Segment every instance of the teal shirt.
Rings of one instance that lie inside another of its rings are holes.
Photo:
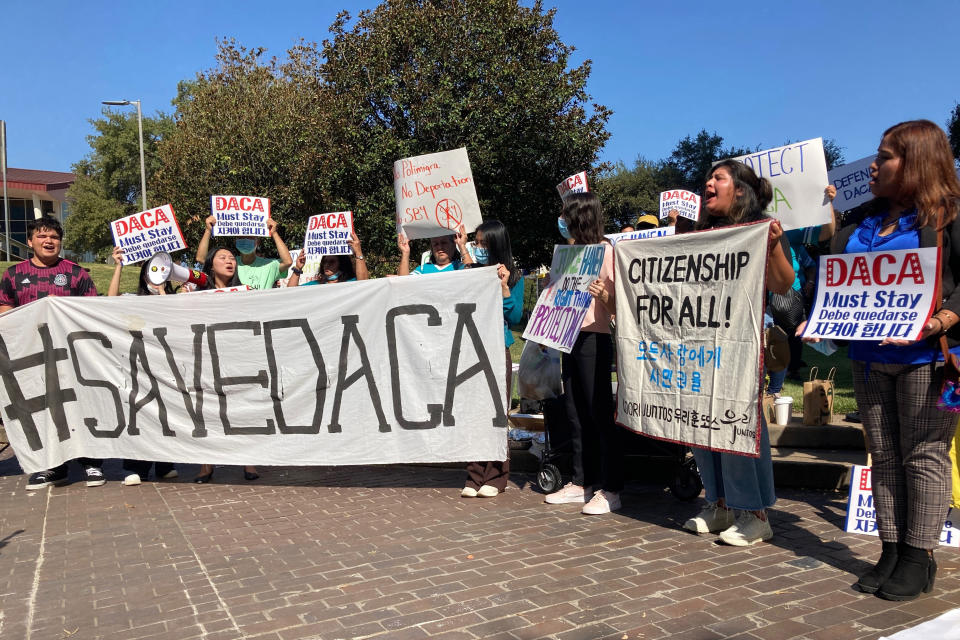
[[[521,276],[510,290],[511,295],[503,300],[504,332],[505,344],[508,348],[515,342],[511,331],[510,326],[518,323],[522,317],[524,297],[524,278]]]

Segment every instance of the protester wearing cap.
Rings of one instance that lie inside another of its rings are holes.
[[[0,313],[31,303],[42,297],[59,296],[97,296],[97,290],[87,271],[77,264],[60,257],[63,233],[62,225],[54,218],[46,216],[27,222],[27,242],[34,256],[8,268],[0,281]],[[34,473],[27,482],[26,490],[35,490],[43,487],[66,483],[68,474],[67,462],[54,468]],[[102,470],[102,460],[87,458],[78,459],[84,469],[86,485],[92,487],[103,485],[105,480]]]
[[[269,217],[266,222],[270,237],[274,240],[280,260],[261,257],[257,253],[260,238],[238,237],[234,242],[240,258],[236,265],[237,275],[241,284],[257,289],[271,289],[282,274],[286,272],[293,263],[288,249],[277,231],[277,222]],[[210,214],[205,221],[206,228],[197,249],[196,263],[205,263],[207,257],[212,230],[216,222],[216,217]]]
[[[637,219],[635,227],[636,230],[641,230],[657,228],[660,226],[658,218],[652,214],[642,213]]]

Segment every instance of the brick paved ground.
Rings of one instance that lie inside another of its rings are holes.
[[[951,549],[938,552],[940,569],[935,592],[910,603],[892,603],[852,591],[850,585],[879,553],[876,541],[840,532],[845,495],[785,490],[771,516],[776,536],[772,542],[747,549],[725,547],[681,531],[680,524],[697,506],[680,503],[656,485],[633,485],[624,495],[622,512],[609,516],[583,517],[575,505],[548,506],[526,476],[518,476],[507,492],[494,500],[459,499],[462,471],[426,467],[264,469],[261,481],[245,483],[238,468],[218,468],[213,485],[190,485],[195,467],[184,466],[182,480],[125,487],[115,481],[90,490],[81,483],[27,494],[16,461],[0,459],[0,639],[291,640],[302,638],[585,639],[876,638],[960,606],[960,553]],[[111,481],[122,476],[116,461],[106,467]]]

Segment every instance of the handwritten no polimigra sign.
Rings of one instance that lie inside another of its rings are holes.
[[[409,239],[426,238],[452,234],[461,224],[469,234],[482,222],[482,217],[466,147],[453,150],[402,159],[394,163],[393,171],[398,229],[402,230]]]

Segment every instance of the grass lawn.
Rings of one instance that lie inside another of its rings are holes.
[[[98,263],[81,263],[81,266],[88,270],[96,286],[98,293],[106,295],[114,270],[114,266]],[[140,264],[124,267],[121,277],[120,289],[120,293],[135,293],[137,289],[137,283],[140,271]],[[0,261],[0,270],[5,270],[10,266],[17,263]]]
[[[808,380],[811,367],[819,367],[818,377],[826,379],[831,367],[836,367],[835,384],[834,413],[841,417],[847,413],[856,410],[852,381],[852,370],[846,347],[841,347],[831,356],[827,357],[807,345],[803,346],[802,359],[809,365],[800,369],[800,380],[786,379],[781,395],[793,397],[794,401],[794,410],[802,412],[803,386],[801,380]],[[513,362],[519,362],[524,342],[521,338],[522,331],[513,330],[515,341],[510,350]]]

